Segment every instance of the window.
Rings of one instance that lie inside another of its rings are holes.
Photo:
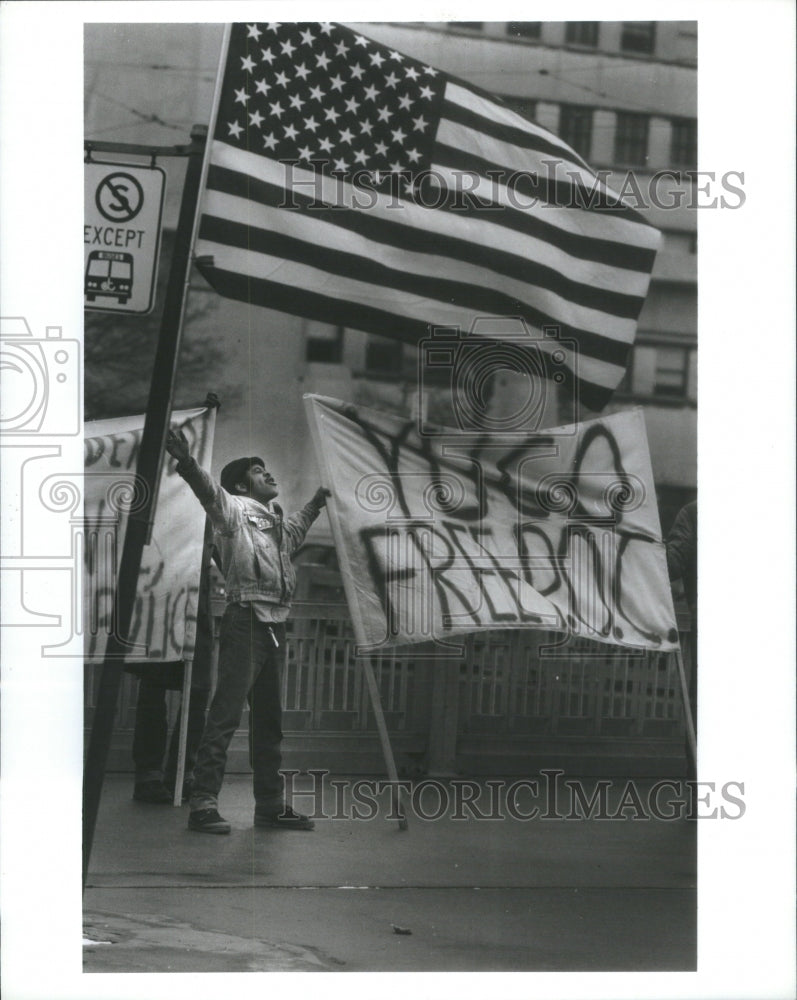
[[[537,102],[532,99],[528,99],[521,97],[504,96],[502,99],[504,104],[512,110],[521,115],[525,118],[532,121],[535,119]]]
[[[617,390],[619,395],[629,395],[636,399],[651,402],[687,404],[696,401],[696,348],[692,345],[643,343],[636,344],[631,354],[625,376]]]
[[[697,154],[697,122],[693,119],[673,119],[672,124],[671,151],[671,162],[673,166],[681,166],[696,170]]]
[[[589,159],[591,150],[593,112],[591,108],[578,105],[562,104],[560,110],[559,137],[585,159]]]
[[[484,22],[451,22],[450,27],[454,30],[463,29],[473,31],[481,31],[483,28]]]
[[[110,275],[113,278],[131,278],[131,265],[129,261],[121,261],[123,262],[112,261]]]
[[[686,396],[688,369],[688,350],[681,347],[659,346],[656,350],[653,393],[657,396]]]
[[[101,278],[109,276],[110,266],[109,260],[95,258],[90,258],[88,265],[88,276]]]
[[[631,21],[622,23],[621,46],[622,51],[646,54],[653,54],[655,45],[655,22]]]
[[[682,21],[677,23],[675,55],[677,59],[693,65],[697,64],[697,47],[698,39],[697,22],[693,21]]]
[[[403,343],[377,335],[370,335],[366,344],[365,367],[367,373],[374,374],[379,374],[387,376],[401,377],[403,370]]]
[[[542,22],[507,22],[507,34],[517,38],[534,39],[539,39],[541,36],[541,26]]]
[[[635,113],[618,112],[615,137],[614,159],[618,164],[641,165],[647,161],[648,133],[649,121],[648,116]]]
[[[570,44],[596,48],[598,43],[598,38],[599,22],[588,22],[572,21],[566,23],[566,29],[565,40],[566,44]]]
[[[342,359],[343,338],[344,328],[315,322],[310,322],[307,327],[306,346],[306,362],[340,363]]]

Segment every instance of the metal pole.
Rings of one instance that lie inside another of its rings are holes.
[[[682,697],[687,743],[691,754],[692,762],[696,770],[697,764],[697,754],[696,733],[689,695],[689,691],[681,649],[674,650],[679,677]]]
[[[182,803],[182,792],[185,773],[187,738],[189,719],[193,665],[193,659],[185,659],[184,664],[184,672],[180,711],[180,722],[178,750],[173,801],[174,806],[179,807]]]
[[[397,770],[387,727],[382,707],[380,693],[369,655],[359,658],[362,664],[382,750],[391,786],[391,798],[394,811],[398,818],[398,825],[400,830],[407,830],[408,826],[407,820],[401,808],[401,798]]]
[[[165,300],[136,472],[138,484],[146,491],[146,499],[139,511],[128,518],[113,607],[113,633],[109,635],[102,667],[95,711],[84,768],[83,848],[83,883],[85,887],[118,696],[144,546],[148,543],[160,479],[165,439],[169,425],[193,242],[195,221],[207,136],[207,126],[195,125],[191,132],[191,144]]]

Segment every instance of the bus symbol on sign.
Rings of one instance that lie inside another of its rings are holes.
[[[165,172],[156,166],[138,164],[101,162],[91,159],[84,164],[84,303],[86,310],[147,314],[154,307],[156,280],[161,238],[161,221],[165,180]]]
[[[84,293],[87,301],[94,302],[97,296],[115,297],[120,304],[126,304],[132,293],[134,259],[131,253],[104,251],[90,251],[85,273]]]

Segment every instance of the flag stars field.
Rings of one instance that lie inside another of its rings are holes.
[[[254,55],[258,56],[261,71],[266,70],[251,96],[244,77],[244,87],[232,80],[233,101],[247,106],[252,124],[258,127],[267,117],[273,119],[271,134],[277,143],[268,142],[267,149],[282,159],[308,159],[307,149],[333,153],[334,169],[339,172],[347,161],[342,149],[353,147],[354,163],[389,173],[401,169],[403,165],[389,153],[391,146],[401,145],[415,125],[407,113],[417,104],[432,103],[436,93],[428,84],[421,89],[413,82],[431,74],[428,66],[408,64],[404,56],[357,35],[350,40],[336,37],[332,24],[320,25],[317,30],[301,25],[248,25],[242,42],[245,51],[240,57],[241,73],[248,75],[255,69]],[[316,114],[290,117],[310,103],[316,104],[327,125],[326,131],[320,132]],[[379,103],[376,125],[368,119],[361,121],[359,115],[363,102]],[[227,139],[237,139],[245,146],[250,142],[245,133],[228,129]],[[273,100],[253,110],[252,106],[269,93]],[[362,57],[354,54],[365,49],[367,68],[362,65]],[[423,154],[417,150],[412,163],[420,164]],[[388,69],[387,62],[401,65],[401,70]],[[248,50],[249,41],[260,43],[257,49]],[[357,135],[368,145],[355,145]],[[316,143],[321,139],[327,139],[323,146]],[[398,89],[403,76],[406,84]]]

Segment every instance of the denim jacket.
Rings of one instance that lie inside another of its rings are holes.
[[[296,584],[296,574],[291,558],[319,513],[319,508],[311,501],[301,510],[285,518],[279,505],[272,503],[265,505],[251,498],[231,495],[191,459],[184,463],[178,463],[177,470],[194,492],[210,518],[214,529],[214,542],[225,579],[227,603],[259,601],[288,606]]]

